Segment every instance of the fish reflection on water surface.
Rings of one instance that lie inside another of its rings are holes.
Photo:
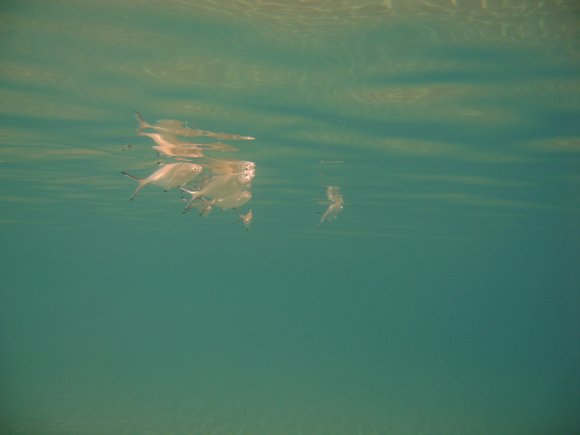
[[[139,183],[130,200],[134,199],[141,189],[150,184],[158,185],[167,190],[178,188],[184,193],[190,196],[183,211],[185,213],[195,206],[202,216],[207,216],[214,207],[224,210],[237,210],[251,200],[252,194],[249,189],[256,172],[255,162],[230,159],[221,159],[213,157],[205,157],[205,151],[222,152],[233,152],[239,150],[233,146],[219,141],[224,140],[254,140],[254,137],[227,133],[219,133],[188,127],[182,121],[165,119],[153,124],[148,123],[139,112],[134,112],[139,124],[137,135],[151,138],[155,144],[153,148],[161,156],[176,160],[165,164],[145,178],[140,178],[125,171],[121,173]],[[247,230],[253,217],[251,210],[244,214],[239,214],[239,218]],[[215,141],[194,143],[181,139],[185,137],[205,137]]]
[[[184,214],[195,208],[200,216],[207,217],[215,207],[223,211],[234,210],[238,215],[236,222],[242,222],[245,229],[249,230],[253,217],[252,209],[243,214],[238,210],[252,199],[251,185],[256,173],[256,164],[252,161],[232,159],[224,159],[206,156],[205,152],[230,152],[239,151],[236,147],[219,141],[224,140],[254,140],[254,137],[227,133],[217,133],[187,126],[183,121],[167,119],[160,120],[153,124],[147,122],[139,112],[134,112],[139,125],[137,132],[138,136],[149,137],[154,143],[153,148],[160,156],[173,159],[172,163],[166,163],[146,177],[140,178],[124,171],[121,173],[139,183],[131,199],[132,201],[142,189],[150,183],[163,187],[166,191],[178,188],[182,194],[181,200],[187,203],[181,212]],[[324,222],[334,221],[343,209],[343,199],[340,187],[333,185],[327,185],[326,192],[328,207],[321,215],[317,230]],[[320,161],[323,166],[335,166],[343,161]],[[198,143],[188,142],[186,138],[204,138]]]

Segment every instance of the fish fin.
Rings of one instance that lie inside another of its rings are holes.
[[[133,179],[137,181],[138,181],[141,179],[137,177],[130,174],[126,172],[122,171],[121,173],[129,178]]]
[[[192,191],[182,186],[179,186],[179,188],[182,192],[187,193],[193,196],[193,195],[197,193],[196,191]]]
[[[213,202],[214,201],[209,201],[202,197],[197,198],[200,199],[203,204],[203,207],[200,207],[196,206],[196,207],[199,211],[200,209],[199,216],[207,217],[212,210]]]
[[[191,201],[188,201],[185,207],[183,208],[182,213],[182,214],[186,214],[192,207],[193,200],[189,200]]]
[[[129,200],[131,201],[135,199],[140,190],[148,184],[146,180],[147,179],[142,179],[138,177],[132,175],[128,173],[123,171],[122,174],[138,182],[138,186]]]

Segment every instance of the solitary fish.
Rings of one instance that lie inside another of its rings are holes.
[[[241,221],[245,227],[246,231],[249,231],[253,217],[253,214],[251,209],[245,214],[241,214],[239,215],[239,219],[234,222],[235,224],[239,221]]]
[[[189,163],[171,163],[164,165],[146,178],[140,178],[122,171],[122,174],[137,181],[138,185],[130,200],[133,200],[142,188],[149,184],[154,184],[162,187],[166,190],[184,185],[191,181],[201,173],[203,169],[200,165]]]
[[[330,203],[326,210],[322,215],[319,223],[316,229],[319,229],[323,222],[329,222],[337,218],[343,208],[343,198],[340,192],[340,188],[336,186],[327,186],[327,197]]]

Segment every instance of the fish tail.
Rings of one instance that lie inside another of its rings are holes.
[[[184,214],[186,213],[193,208],[194,204],[196,198],[191,198],[193,199],[190,199],[185,207],[182,211],[182,214]]]
[[[200,212],[199,215],[202,216],[207,217],[212,210],[212,207],[215,202],[215,200],[209,201],[202,197],[200,197],[201,200],[203,204],[197,209],[201,211]]]
[[[135,111],[134,113],[136,118],[139,123],[139,128],[141,129],[150,128],[151,126],[151,125],[147,123],[139,112]]]
[[[143,189],[147,183],[146,179],[142,179],[132,175],[126,172],[122,172],[122,174],[138,182],[138,185],[136,189],[130,199],[131,201],[134,200],[137,195],[141,189]]]
[[[199,214],[200,216],[207,217],[212,210],[212,208],[211,204],[207,203],[201,210]]]
[[[192,191],[184,187],[180,186],[179,187],[179,188],[182,192],[187,193],[191,195],[191,198],[188,202],[185,208],[183,209],[182,214],[184,214],[188,212],[193,206],[194,201],[198,198],[198,191]]]
[[[324,217],[321,217],[321,218],[316,228],[316,229],[320,229],[320,228],[322,225],[324,221]],[[323,215],[320,213],[319,213],[319,214]]]

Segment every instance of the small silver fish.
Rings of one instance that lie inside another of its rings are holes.
[[[182,186],[180,188],[182,191],[191,195],[191,199],[183,210],[184,213],[191,209],[195,200],[203,197],[210,200],[214,198],[225,197],[229,196],[241,190],[244,185],[248,185],[249,181],[240,174],[221,174],[212,177],[197,190],[193,190],[187,189]]]
[[[219,197],[225,197],[233,194],[249,186],[256,172],[249,171],[245,171],[240,173],[224,174],[215,175],[207,180],[197,191],[193,191],[181,189],[192,195],[192,200],[202,197],[208,197],[212,198]]]
[[[225,197],[218,198],[214,198],[211,202],[212,205],[218,207],[222,210],[233,209],[239,208],[248,202],[252,197],[251,192],[247,191],[240,191]]]
[[[203,169],[202,166],[191,163],[170,163],[162,166],[146,178],[140,178],[123,171],[122,174],[137,181],[138,185],[130,200],[132,200],[136,197],[140,190],[149,184],[153,184],[161,186],[166,190],[182,186],[191,181],[201,173]]]
[[[337,218],[337,217],[343,209],[343,199],[342,195],[338,186],[328,186],[326,191],[327,197],[330,202],[326,210],[322,215],[319,223],[317,229],[325,222],[329,222]]]
[[[204,198],[199,198],[205,205],[200,212],[200,216],[207,216],[215,206],[224,211],[230,209],[236,209],[242,206],[248,202],[252,197],[251,192],[247,191],[240,191],[226,197],[216,198],[211,200],[207,200]],[[198,210],[200,209],[198,205],[194,204]]]
[[[242,222],[247,232],[248,230],[249,232],[253,216],[253,214],[251,209],[245,214],[239,214],[239,218],[234,222],[234,224],[240,221]]]

